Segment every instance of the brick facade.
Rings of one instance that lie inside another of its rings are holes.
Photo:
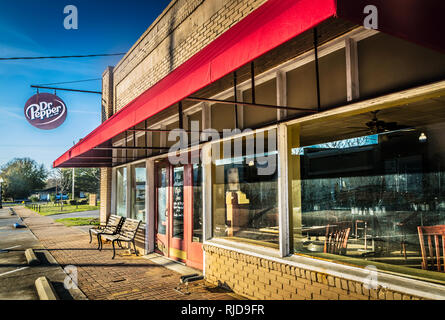
[[[100,219],[101,223],[105,223],[107,219],[111,212],[111,195],[112,173],[112,168],[101,168],[100,183]]]
[[[420,298],[381,288],[375,289],[366,289],[363,283],[295,267],[288,264],[281,263],[208,245],[204,245],[205,255],[205,277],[210,282],[228,287],[236,293],[252,299],[271,300],[419,300]]]
[[[101,223],[105,223],[111,212],[111,210],[112,168],[101,168],[100,183],[100,219]],[[113,112],[113,67],[108,67],[104,72],[102,76],[102,122],[112,116]]]

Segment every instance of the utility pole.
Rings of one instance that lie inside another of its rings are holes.
[[[3,207],[2,200],[2,184],[4,181],[0,176],[0,209],[4,208]]]
[[[72,168],[72,200],[74,200],[75,183],[75,168]]]

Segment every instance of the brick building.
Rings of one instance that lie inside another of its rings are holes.
[[[138,248],[141,253],[157,252],[203,271],[208,281],[231,287],[235,292],[256,299],[445,299],[444,259],[427,257],[441,251],[445,220],[445,146],[440,138],[445,125],[445,47],[438,32],[441,28],[439,14],[445,7],[438,1],[427,4],[419,0],[394,0],[193,0],[176,0],[171,2],[117,65],[104,71],[102,90],[103,124],[54,162],[54,167],[101,167],[101,221],[113,213],[143,221],[138,237]],[[377,23],[377,29],[363,27],[363,22]]]

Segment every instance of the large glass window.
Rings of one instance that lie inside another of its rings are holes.
[[[173,223],[172,236],[175,238],[184,239],[184,167],[174,167],[173,170]]]
[[[278,247],[278,187],[277,183],[278,171],[278,158],[276,146],[276,129],[234,139],[227,140],[214,144],[212,148],[212,172],[213,236]]]
[[[291,202],[294,251],[364,266],[373,264],[379,269],[413,276],[445,281],[443,254],[445,229],[445,144],[443,137],[445,130],[445,116],[442,102],[429,100],[427,104],[390,109],[307,125],[296,125],[289,130],[289,175],[291,179]],[[427,259],[431,253],[433,260]],[[442,265],[438,269],[437,262]]]
[[[116,213],[121,216],[126,217],[127,195],[126,197],[127,183],[127,167],[117,168],[116,173]]]
[[[202,181],[203,177],[202,176],[202,169],[200,164],[194,164],[193,167],[193,231],[192,242],[202,242],[203,238],[203,212]]]
[[[156,189],[157,205],[156,204],[157,210],[157,233],[164,235],[166,234],[168,210],[167,204],[168,198],[168,172],[166,167],[159,167],[157,170],[157,185]]]
[[[132,175],[131,184],[131,210],[130,217],[145,222],[145,210],[146,188],[146,170],[145,163],[144,163],[131,166]]]

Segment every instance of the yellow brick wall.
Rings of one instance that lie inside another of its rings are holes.
[[[111,168],[101,168],[100,185],[100,219],[101,223],[105,223],[111,211],[111,194],[112,172]],[[113,67],[109,67],[103,72],[102,79],[102,122],[112,116],[113,112],[112,108],[113,104],[113,96],[112,92],[113,88],[112,86],[113,82],[112,78],[113,76]]]
[[[111,211],[111,192],[112,172],[112,168],[101,168],[100,191],[100,222],[105,223]]]
[[[285,264],[208,245],[204,245],[205,255],[205,277],[209,282],[227,287],[240,294],[252,299],[269,300],[419,300],[420,298],[380,288],[376,289],[366,289],[363,283],[349,280],[329,275],[299,268]]]

